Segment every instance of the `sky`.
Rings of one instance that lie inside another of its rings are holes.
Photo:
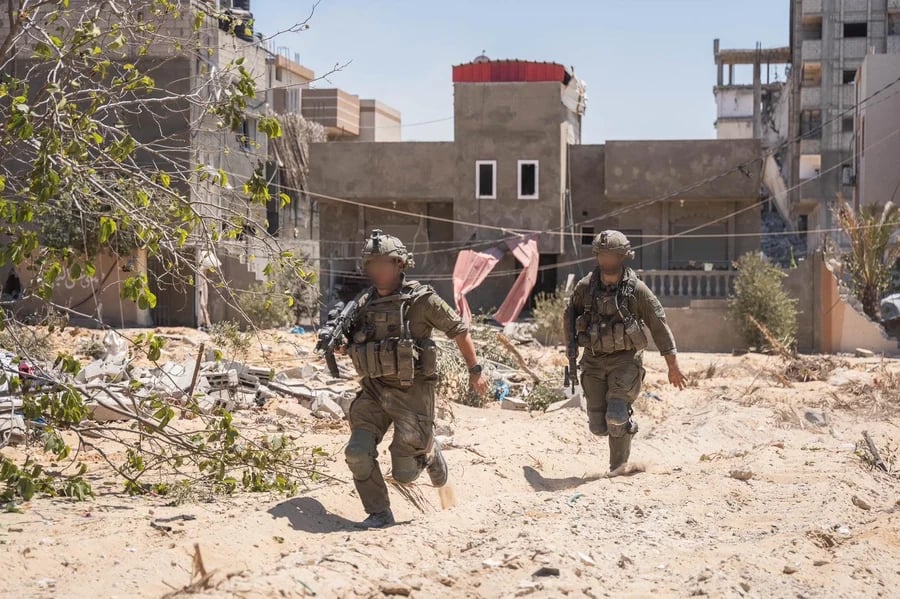
[[[469,62],[484,51],[492,59],[513,58],[555,62],[574,67],[576,76],[586,83],[588,97],[583,126],[583,143],[602,143],[608,140],[714,138],[715,103],[712,91],[716,78],[712,40],[720,37],[722,48],[746,48],[789,45],[789,0],[322,0],[316,8],[307,31],[279,35],[274,43],[299,55],[300,62],[321,76],[339,65],[347,65],[314,85],[318,87],[337,87],[363,98],[375,98],[402,112],[404,140],[451,140],[453,135],[451,65]],[[269,36],[307,18],[314,3],[309,0],[251,0],[257,30]],[[777,74],[784,80],[783,68]]]

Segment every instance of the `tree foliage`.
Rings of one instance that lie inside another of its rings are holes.
[[[100,252],[129,256],[135,249],[164,265],[173,284],[190,285],[196,276],[206,276],[196,261],[197,249],[243,244],[272,267],[308,276],[300,259],[264,233],[245,240],[246,231],[265,232],[265,205],[274,199],[263,166],[264,157],[247,137],[246,124],[251,113],[264,139],[281,136],[279,121],[264,111],[265,99],[258,91],[266,81],[246,57],[263,53],[262,48],[223,34],[214,4],[185,0],[8,0],[0,18],[0,230],[0,263],[28,272],[27,295],[64,314],[70,309],[54,304],[54,289],[61,281],[95,277]],[[126,480],[129,493],[162,492],[159,481],[169,477],[204,483],[220,491],[294,488],[299,476],[316,476],[316,456],[297,456],[287,436],[251,436],[237,429],[229,412],[201,410],[196,396],[177,407],[134,382],[128,391],[130,420],[123,425],[89,429],[91,434],[128,447],[124,461],[102,456]],[[25,418],[42,422],[43,449],[59,461],[73,458],[72,445],[83,447],[89,411],[86,400],[99,392],[75,378],[82,366],[72,355],[59,355],[53,368],[41,369],[27,380],[3,373],[4,381],[24,397]],[[50,475],[30,460],[20,464],[5,456],[0,463],[0,499],[29,498],[36,492],[85,498],[92,494],[79,465],[70,476]],[[145,309],[157,306],[147,273],[136,268],[121,285],[121,299]],[[155,362],[160,358],[164,339],[147,334],[132,340],[131,352]],[[238,134],[246,153],[229,157],[226,141]],[[236,293],[224,284],[215,290],[240,311]],[[27,346],[8,347],[33,364],[40,362]],[[229,167],[212,168],[202,156],[219,155]],[[236,161],[245,160],[244,169],[233,169]],[[173,426],[191,420],[187,429]]]
[[[843,255],[843,263],[850,277],[851,289],[861,303],[865,314],[876,321],[880,319],[880,301],[890,288],[891,282],[891,269],[900,255],[900,247],[895,239],[892,246],[892,237],[900,228],[900,212],[894,204],[864,206],[860,211],[854,210],[845,200],[841,199],[835,212],[837,221],[849,243],[849,250]]]
[[[786,275],[782,270],[757,253],[747,253],[738,260],[734,295],[729,302],[730,313],[745,341],[751,347],[772,349],[757,325],[752,320],[761,323],[783,346],[790,347],[794,344],[797,328],[797,315],[796,300],[792,299],[783,288],[782,280]]]

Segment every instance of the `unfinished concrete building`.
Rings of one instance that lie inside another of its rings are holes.
[[[451,142],[329,143],[311,145],[309,191],[336,199],[320,198],[321,282],[326,301],[347,296],[362,286],[358,259],[363,236],[375,227],[403,238],[417,257],[414,276],[435,285],[445,298],[452,297],[451,275],[459,249],[485,250],[521,233],[539,231],[540,270],[534,292],[554,291],[571,274],[579,276],[592,270],[590,239],[603,228],[619,228],[631,236],[637,248],[635,267],[671,308],[673,325],[689,345],[698,318],[722,320],[734,275],[730,263],[742,254],[759,248],[761,159],[759,140],[625,141],[594,145],[581,145],[581,124],[585,107],[584,86],[560,64],[480,58],[453,68],[455,136]],[[501,303],[519,271],[515,257],[507,254],[490,277],[467,297],[474,311],[489,312]],[[733,337],[721,339],[721,346],[737,344]]]
[[[865,100],[857,94],[856,76],[866,56],[874,54],[900,54],[900,0],[791,0],[791,43],[793,74],[791,78],[790,167],[791,206],[800,226],[812,229],[831,228],[834,222],[831,207],[837,196],[852,197],[856,176],[854,165],[856,142],[854,115],[857,102]],[[809,246],[813,250],[825,241],[818,233],[811,238]]]

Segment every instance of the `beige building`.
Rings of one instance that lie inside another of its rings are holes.
[[[398,111],[376,100],[360,100],[359,96],[350,94],[338,88],[312,88],[303,91],[302,102],[302,115],[307,119],[325,126],[329,141],[372,141],[381,142],[400,141],[402,124],[401,115]]]
[[[722,318],[734,275],[730,263],[742,254],[759,248],[761,159],[759,140],[620,141],[599,145],[581,145],[581,126],[585,105],[584,87],[569,70],[558,64],[520,61],[491,61],[483,57],[454,68],[454,140],[450,142],[345,143],[312,144],[309,191],[341,200],[319,199],[323,292],[328,300],[348,296],[362,285],[357,263],[362,239],[370,229],[379,228],[403,238],[416,255],[415,277],[434,284],[445,298],[453,297],[450,277],[459,249],[489,249],[518,232],[539,231],[540,270],[535,292],[553,291],[571,275],[580,276],[592,270],[591,237],[604,228],[622,228],[638,246],[635,266],[642,269],[644,280],[665,297],[666,304],[690,313],[679,326],[692,326],[692,301],[707,302],[705,309]],[[467,297],[475,313],[499,306],[516,277],[516,260],[508,254],[484,283]]]
[[[857,207],[876,204],[882,205],[900,200],[900,54],[890,55],[870,55],[865,58],[856,79],[857,95],[862,99],[882,89],[886,90],[874,100],[861,105],[857,108],[855,117],[856,129],[855,145],[856,151],[854,201]]]

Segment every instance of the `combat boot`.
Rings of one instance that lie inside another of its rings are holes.
[[[370,514],[363,522],[355,523],[354,526],[363,529],[375,529],[384,528],[395,524],[395,520],[391,510],[388,509],[381,512]]]
[[[441,450],[439,442],[435,439],[433,445],[433,451],[431,459],[426,468],[432,484],[439,488],[444,486],[448,480],[448,467]]]
[[[610,461],[610,471],[615,470],[627,462],[630,456],[631,443],[633,434],[626,434],[620,437],[609,437]]]

